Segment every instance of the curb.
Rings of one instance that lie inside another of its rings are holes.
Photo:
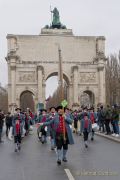
[[[118,139],[109,135],[107,135],[97,132],[94,133],[99,136],[100,136],[113,141],[120,143],[120,139]]]

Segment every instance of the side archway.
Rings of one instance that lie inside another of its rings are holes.
[[[20,95],[20,109],[21,107],[22,111],[26,111],[27,108],[30,108],[32,112],[35,112],[35,104],[34,100],[35,96],[34,95],[31,91],[27,90],[23,91]]]
[[[80,97],[80,102],[81,106],[87,106],[88,107],[96,105],[95,104],[95,96],[93,92],[89,90],[85,90],[85,92],[84,90]]]

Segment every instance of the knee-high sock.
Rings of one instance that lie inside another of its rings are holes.
[[[66,158],[67,150],[63,149],[63,158]]]
[[[57,157],[60,161],[61,159],[61,150],[59,148],[57,151]]]

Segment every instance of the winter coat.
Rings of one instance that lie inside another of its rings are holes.
[[[79,132],[83,133],[85,129],[84,126],[85,126],[85,122],[84,117],[81,121],[81,131]],[[92,130],[92,124],[90,119],[88,118],[89,123],[88,124],[87,132],[90,133]]]
[[[13,132],[13,136],[16,136],[16,120],[18,120],[18,116],[16,113],[13,117],[12,122]],[[21,136],[23,133],[23,129],[25,122],[25,116],[22,114],[20,114],[20,132]]]
[[[0,129],[4,128],[3,127],[4,121],[4,117],[5,117],[3,113],[0,113]]]
[[[66,115],[65,118],[65,126],[67,131],[68,141],[69,139],[69,144],[74,144],[73,136],[72,135],[72,131],[70,127],[70,125],[71,125],[73,120],[70,118],[70,115]],[[59,116],[57,113],[56,116],[51,120],[48,119],[48,121],[44,123],[44,126],[54,125],[54,130],[55,136],[56,138],[56,132],[59,125]]]

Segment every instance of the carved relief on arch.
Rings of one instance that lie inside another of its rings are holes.
[[[19,74],[18,81],[21,82],[35,82],[36,80],[36,76],[35,71],[26,71],[28,72],[24,71],[20,71]]]
[[[97,81],[97,77],[96,72],[80,72],[80,77],[79,75],[80,79],[80,83],[95,83]]]

